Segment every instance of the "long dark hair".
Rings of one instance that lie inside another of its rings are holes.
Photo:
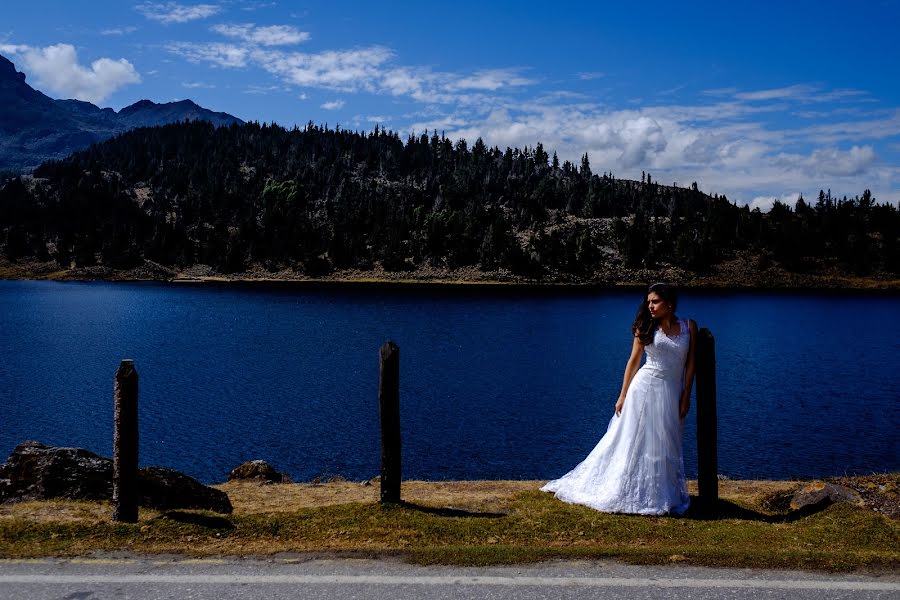
[[[674,286],[662,283],[657,283],[649,286],[638,308],[632,327],[632,331],[635,337],[638,337],[642,344],[647,345],[652,343],[658,326],[658,322],[652,318],[649,309],[647,297],[651,292],[655,292],[664,301],[670,305],[672,313],[674,314],[677,306],[677,292]]]

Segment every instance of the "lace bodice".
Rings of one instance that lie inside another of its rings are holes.
[[[689,323],[687,319],[679,319],[680,331],[677,335],[670,337],[664,333],[659,326],[656,330],[653,343],[645,346],[646,359],[645,366],[680,375],[684,368],[686,359],[690,344]]]

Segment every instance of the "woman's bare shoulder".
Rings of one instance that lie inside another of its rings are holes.
[[[696,334],[698,330],[696,321],[692,319],[688,318],[687,317],[686,321],[688,325],[688,329],[689,331],[692,335]]]

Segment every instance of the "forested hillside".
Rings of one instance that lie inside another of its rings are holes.
[[[701,275],[738,256],[752,261],[756,270],[776,266],[789,272],[884,276],[898,273],[900,217],[895,206],[877,203],[868,190],[853,198],[832,198],[828,192],[790,207],[778,202],[768,214],[733,204],[723,196],[708,196],[696,188],[660,184],[647,175],[642,182],[616,179],[611,173],[593,172],[586,155],[578,165],[560,161],[539,145],[519,149],[488,147],[481,141],[453,141],[435,132],[407,137],[379,129],[367,134],[310,125],[296,130],[256,123],[218,127],[199,121],[132,130],[62,160],[45,163],[30,177],[10,179],[0,191],[0,249],[9,261],[55,261],[63,268],[101,266],[127,271],[149,261],[177,271],[202,263],[221,273],[291,271],[316,277],[347,269],[401,271],[471,267],[520,279],[564,281],[615,280],[615,269],[667,267]]]

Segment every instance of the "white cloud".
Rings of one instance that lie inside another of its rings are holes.
[[[309,40],[310,34],[290,26],[281,25],[263,26],[259,27],[251,23],[246,24],[235,24],[229,25],[221,24],[213,26],[212,30],[225,36],[239,39],[249,43],[266,46],[293,45]]]
[[[687,87],[687,84],[680,84],[657,92],[656,93],[657,96],[666,96],[673,95]]]
[[[861,146],[854,145],[849,150],[843,151],[834,147],[816,148],[807,155],[792,153],[781,152],[770,158],[772,166],[781,168],[786,172],[799,173],[810,179],[837,178],[848,178],[864,176],[870,173],[877,164],[878,158],[873,147],[869,145]]]
[[[703,91],[705,95],[724,96],[730,96],[739,101],[754,102],[764,102],[776,100],[804,103],[845,102],[874,102],[867,92],[861,90],[847,89],[823,90],[820,86],[808,84],[796,84],[784,87],[752,91],[740,91],[733,87]]]
[[[139,28],[132,26],[123,27],[106,29],[100,31],[101,35],[110,36],[120,36],[129,34],[135,32]]]
[[[475,98],[487,98],[482,94],[461,93],[459,88],[453,88],[454,81],[464,80],[464,76],[455,76],[448,73],[434,72],[430,68],[402,66],[389,68],[380,73],[376,82],[379,91],[395,96],[407,96],[418,102],[430,104],[446,104],[461,103],[472,104]]]
[[[466,119],[453,115],[449,115],[441,119],[415,123],[409,127],[410,132],[420,134],[423,132],[439,130],[447,132],[453,132],[452,138],[456,139],[460,138],[464,138],[470,141],[474,139],[460,134],[460,132],[464,132],[469,123]]]
[[[450,82],[445,88],[449,90],[459,90],[470,89],[491,91],[495,91],[501,88],[529,85],[535,81],[520,77],[514,69],[492,69],[490,70],[481,70],[471,75],[465,76]]]
[[[481,122],[470,119],[459,129],[452,129],[453,137],[467,137],[470,141],[480,136],[490,144],[502,147],[532,145],[540,141],[547,147],[553,147],[574,160],[586,151],[603,162],[605,167],[615,166],[619,169],[647,166],[668,146],[668,138],[673,132],[666,132],[664,125],[671,127],[637,111],[622,111],[606,113],[584,108],[543,105],[522,105],[514,114],[512,106],[492,111]],[[418,123],[416,128],[447,127],[447,119],[434,119],[428,122]]]
[[[74,46],[67,44],[57,44],[42,48],[34,48],[27,46],[0,46],[1,51],[20,56],[27,75],[34,76],[38,86],[67,98],[73,98],[94,103],[102,102],[124,85],[141,82],[140,76],[132,64],[124,59],[101,58],[91,63],[90,68],[80,65]]]
[[[248,25],[234,26],[217,26],[212,28],[220,33],[241,39],[243,43],[206,43],[178,42],[167,45],[167,49],[193,62],[206,62],[223,67],[240,68],[253,65],[275,75],[290,85],[324,88],[344,92],[386,93],[395,96],[406,96],[420,102],[449,104],[458,103],[471,105],[496,106],[495,99],[480,92],[496,92],[510,88],[528,85],[534,82],[519,75],[517,69],[498,69],[484,70],[468,75],[437,72],[425,67],[393,66],[394,52],[380,45],[348,50],[330,50],[317,53],[293,52],[262,46],[265,36],[259,33],[261,29]],[[277,37],[270,37],[268,41],[275,42]]]
[[[267,71],[282,78],[289,83],[300,86],[322,87],[342,91],[376,91],[381,68],[392,56],[392,52],[385,48],[378,46],[353,50],[339,51],[327,51],[319,53],[290,53],[268,50],[252,50],[252,57],[255,63]]]
[[[656,154],[664,150],[667,144],[666,137],[660,125],[653,118],[641,117],[625,121],[616,133],[620,137],[623,148],[619,161],[623,167],[628,168],[635,167],[646,163],[650,155]]]
[[[183,82],[181,86],[190,89],[213,89],[216,87],[215,85],[203,82]]]
[[[844,141],[855,141],[867,139],[883,139],[900,135],[900,109],[895,109],[880,117],[812,125],[801,129],[789,130],[784,133],[788,136],[809,139],[821,144],[832,144]]]
[[[270,92],[277,91],[283,89],[279,86],[273,85],[268,86],[250,85],[242,92],[246,94],[251,94],[266,95]]]
[[[577,73],[579,79],[584,80],[592,80],[601,78],[605,77],[605,73],[597,71],[592,71],[588,72],[581,72]]]
[[[169,51],[179,55],[192,62],[208,62],[220,67],[233,68],[245,67],[247,65],[249,52],[246,48],[234,44],[218,43],[210,43],[202,44],[186,42],[176,42],[166,46]]]
[[[135,6],[135,9],[142,13],[146,18],[166,24],[181,23],[207,18],[218,13],[222,9],[217,5],[208,4],[188,5],[184,5],[174,2],[167,2],[163,3],[146,3]]]
[[[773,206],[776,200],[793,208],[801,194],[797,192],[782,195],[779,199],[773,196],[759,196],[753,199],[749,204],[750,211],[759,208],[761,212],[768,212]]]
[[[414,69],[405,67],[390,69],[382,73],[381,79],[381,83],[386,92],[396,96],[420,94],[423,88],[423,84],[428,77],[428,71],[422,71],[416,72]]]
[[[0,53],[11,55],[22,53],[27,51],[31,48],[27,45],[5,44],[0,44]]]
[[[778,99],[807,97],[817,90],[814,86],[801,84],[781,88],[762,90],[751,92],[741,92],[733,94],[738,100],[760,101]]]
[[[841,151],[836,148],[825,148],[815,150],[806,162],[807,167],[812,175],[821,175],[842,177],[859,175],[865,173],[878,159],[872,146],[868,145],[862,147],[854,145],[848,151]]]
[[[324,103],[320,105],[320,108],[327,110],[338,110],[344,107],[346,101],[340,100],[329,101]]]
[[[274,2],[256,2],[254,3],[250,3],[246,5],[241,7],[241,10],[248,11],[253,11],[274,6],[278,3]]]
[[[817,99],[821,101],[837,101],[846,99],[865,103],[877,102],[877,99],[871,97],[868,92],[862,90],[846,89],[838,89],[828,92],[822,92],[817,95]]]

